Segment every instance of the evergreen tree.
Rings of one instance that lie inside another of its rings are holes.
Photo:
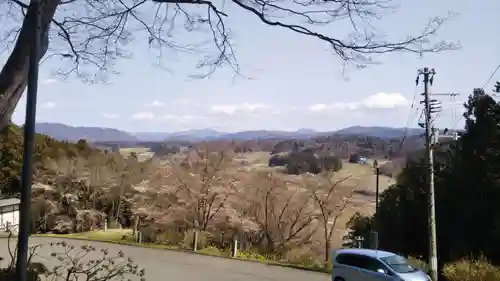
[[[23,138],[20,130],[13,125],[9,125],[0,131],[0,192],[3,196],[7,196],[9,197],[18,193],[19,189],[20,176],[22,167],[23,156],[22,154]]]
[[[483,254],[494,262],[500,263],[500,180],[500,105],[481,89],[475,89],[465,105],[464,117],[466,121],[465,132],[460,139],[451,145],[438,147],[435,153],[436,170],[435,174],[438,253],[441,262]],[[428,196],[427,169],[422,153],[421,157],[408,160],[405,168],[397,180],[397,184],[387,190],[382,194],[378,212],[374,217],[377,228],[379,230],[380,246],[385,249],[409,255],[428,257],[428,243],[427,200]]]
[[[457,234],[448,231],[443,240],[449,242],[450,258],[471,254],[478,254],[482,253],[493,259],[500,261],[500,238],[498,234],[500,230],[500,203],[500,184],[499,180],[500,174],[500,105],[490,96],[484,93],[483,89],[475,89],[465,106],[466,110],[464,115],[466,122],[465,133],[456,144],[452,162],[446,177],[446,188],[451,191],[442,194],[447,203],[448,208],[445,221],[451,228],[461,233]]]

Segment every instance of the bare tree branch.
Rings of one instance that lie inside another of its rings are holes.
[[[198,0],[154,0],[150,2],[146,0],[113,0],[101,2],[68,0],[58,3],[59,9],[52,22],[58,30],[50,39],[66,43],[66,47],[55,47],[49,56],[59,56],[70,59],[70,68],[58,72],[63,75],[76,74],[88,81],[105,79],[108,72],[112,72],[112,63],[117,57],[127,56],[125,45],[133,39],[133,34],[139,32],[147,34],[149,44],[158,48],[195,53],[202,53],[204,59],[196,66],[207,70],[201,74],[194,75],[199,78],[212,74],[219,66],[228,65],[239,73],[239,69],[224,18],[228,17],[218,1]],[[267,25],[279,27],[321,40],[329,44],[337,56],[347,63],[362,67],[374,60],[370,55],[398,51],[404,51],[420,53],[431,52],[438,52],[456,48],[457,45],[440,41],[433,44],[429,41],[448,17],[437,17],[430,20],[420,34],[397,40],[386,40],[384,34],[377,34],[371,22],[379,19],[384,12],[394,8],[390,0],[328,0],[324,1],[306,0],[271,1],[267,0],[234,0],[229,2],[254,15]],[[180,44],[175,41],[173,33],[179,22],[183,22],[186,32],[209,31],[216,52],[199,50],[208,42]],[[345,39],[321,32],[317,28],[348,20],[354,31]],[[20,0],[11,0],[7,2],[20,7],[23,12],[29,5]],[[152,9],[156,10],[153,16],[144,14]],[[93,76],[96,69],[99,75]],[[51,3],[56,0],[46,0]]]
[[[49,48],[41,53],[41,57],[56,58],[65,64],[56,72],[64,77],[75,75],[86,82],[102,82],[108,79],[109,74],[117,73],[114,63],[117,59],[130,57],[129,43],[134,40],[143,40],[147,42],[151,50],[156,50],[160,58],[170,54],[185,53],[201,58],[195,67],[201,71],[192,75],[195,79],[207,77],[223,66],[229,66],[237,76],[242,74],[236,57],[230,30],[224,20],[232,15],[225,11],[225,1],[193,0],[113,0],[103,1],[81,0],[42,0],[42,18],[45,44],[51,43]],[[437,52],[456,49],[457,45],[443,41],[431,42],[432,38],[448,17],[432,18],[420,33],[393,41],[377,31],[372,22],[380,19],[384,13],[393,9],[392,0],[231,0],[229,4],[253,15],[267,25],[277,27],[325,42],[345,64],[361,68],[375,62],[375,55],[398,51],[418,53]],[[0,121],[8,120],[26,86],[27,61],[31,39],[28,35],[31,3],[27,0],[0,0],[0,16],[8,20],[2,37],[8,46],[15,46],[0,76]],[[351,31],[346,34],[327,34],[325,30],[337,30],[331,27],[344,22],[351,24]],[[24,19],[21,27],[17,18]]]
[[[319,183],[311,181],[307,184],[311,191],[311,194],[319,211],[319,219],[323,232],[323,238],[325,257],[325,265],[329,262],[330,255],[331,241],[335,227],[339,218],[343,213],[347,206],[355,191],[360,185],[356,185],[353,189],[352,187],[347,187],[347,194],[339,194],[339,189],[340,185],[345,183],[353,175],[349,175],[333,182],[332,179],[331,174],[327,173]]]
[[[273,174],[260,173],[250,178],[248,183],[245,187],[244,198],[240,198],[243,203],[241,208],[245,210],[246,215],[259,227],[261,242],[268,252],[278,252],[283,254],[292,246],[300,246],[309,241],[316,231],[318,224],[316,223],[318,216],[314,214],[313,203],[309,194],[304,190],[292,183],[288,183],[278,178]]]

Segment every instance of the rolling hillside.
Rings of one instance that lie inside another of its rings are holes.
[[[75,127],[63,124],[55,123],[36,123],[35,128],[36,132],[50,136],[58,140],[77,141],[81,139],[85,139],[92,142],[97,141],[125,141],[129,142],[138,141],[139,139],[129,133],[115,129],[110,128],[92,127]]]
[[[133,133],[111,128],[91,127],[77,127],[56,123],[36,123],[36,132],[45,134],[60,140],[76,141],[80,139],[86,139],[93,142],[149,142],[172,141],[189,141],[193,142],[202,141],[227,140],[273,140],[298,139],[305,140],[311,138],[335,135],[346,136],[353,135],[358,136],[375,137],[383,139],[391,139],[400,138],[404,135],[413,136],[423,133],[423,129],[413,129],[382,127],[377,126],[369,127],[355,126],[342,129],[335,131],[323,132],[319,132],[309,129],[300,129],[296,131],[281,131],[259,130],[235,132],[233,133],[221,132],[211,129],[201,129],[169,133],[165,132],[141,132]]]

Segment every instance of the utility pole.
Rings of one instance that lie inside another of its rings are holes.
[[[31,191],[33,168],[33,155],[35,143],[35,127],[38,81],[39,59],[39,48],[41,41],[40,31],[42,15],[41,16],[40,0],[35,0],[30,2],[27,12],[27,18],[31,17],[30,24],[32,39],[29,56],[29,66],[25,124],[24,123],[23,165],[21,175],[21,202],[19,210],[20,216],[17,251],[16,270],[16,280],[21,281],[28,281],[28,265],[29,238],[31,223],[30,219],[31,207]]]
[[[378,211],[379,203],[379,182],[380,170],[378,166],[376,168],[376,212]]]
[[[375,205],[376,212],[378,212],[379,204],[379,179],[380,171],[378,163],[377,162],[376,173],[376,207]],[[371,240],[373,241],[373,248],[377,250],[379,247],[379,235],[378,224],[379,223],[375,222],[376,232],[375,230],[372,234]]]
[[[372,249],[378,249],[379,245],[378,225],[376,219],[374,222],[374,228],[372,225],[371,238],[370,236],[371,245]],[[379,203],[379,179],[380,171],[379,167],[378,162],[376,159],[374,165],[375,166],[376,178],[376,184],[375,205],[375,215],[378,211]]]
[[[429,186],[428,203],[428,213],[429,235],[429,258],[430,274],[433,281],[438,281],[437,243],[436,238],[436,224],[435,203],[434,170],[433,147],[435,140],[435,130],[432,118],[433,109],[432,104],[433,100],[430,99],[429,87],[433,82],[433,78],[435,74],[435,70],[426,67],[418,70],[418,76],[423,75],[424,91],[423,95],[424,99],[423,101],[425,108],[425,126],[426,144],[428,167],[428,182]]]

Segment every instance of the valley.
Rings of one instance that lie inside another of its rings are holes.
[[[114,142],[115,147],[105,142],[95,143],[82,139],[75,143],[57,140],[45,135],[38,135],[36,171],[33,192],[32,215],[35,233],[72,233],[103,229],[105,224],[110,228],[135,228],[142,233],[145,242],[177,245],[190,248],[194,228],[202,232],[199,248],[214,247],[224,250],[229,246],[232,235],[242,236],[244,250],[276,255],[293,263],[302,263],[304,258],[313,263],[321,263],[325,242],[333,248],[342,247],[348,228],[347,223],[354,214],[371,215],[374,211],[376,177],[373,166],[374,159],[382,166],[390,160],[398,143],[397,139],[384,140],[375,137],[348,135],[319,137],[306,139],[218,140],[194,142],[152,142],[145,143]],[[2,150],[4,155],[10,154],[20,162],[22,137],[18,127],[12,126],[2,136]],[[3,172],[3,196],[17,196],[16,181],[20,176],[14,169]],[[394,178],[380,175],[380,193],[394,183]],[[365,162],[352,162],[350,156],[358,154],[369,159]],[[279,155],[287,163],[275,165],[271,158]],[[322,235],[325,229],[329,237]]]

